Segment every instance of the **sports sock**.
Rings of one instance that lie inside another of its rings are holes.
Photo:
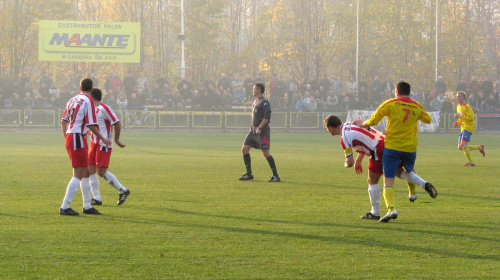
[[[80,186],[83,200],[83,207],[84,209],[88,209],[92,208],[91,203],[91,191],[88,177],[84,177],[80,182]]]
[[[464,154],[467,159],[469,163],[473,163],[472,158],[471,160],[470,150],[469,146],[467,146],[464,148],[463,149]]]
[[[248,154],[244,154],[243,157],[245,165],[247,172],[247,174],[252,174],[251,163],[251,157],[249,153]]]
[[[128,190],[123,186],[120,183],[114,175],[108,171],[107,170],[103,177],[110,185],[121,192]]]
[[[469,145],[466,147],[468,147],[470,151],[479,150],[481,149],[481,146],[479,145]]]
[[[395,198],[394,191],[392,187],[393,186],[385,186],[384,189],[383,194],[386,205],[389,212],[395,210]]]
[[[274,159],[272,156],[270,156],[266,158],[269,164],[269,165],[272,170],[274,176],[279,176],[277,172],[277,171]]]
[[[381,194],[380,193],[380,189],[378,184],[373,184],[375,185],[369,185],[368,187],[368,191],[371,204],[372,207],[371,212],[373,214],[377,216],[381,215],[380,214],[380,198]]]
[[[78,189],[79,183],[80,185],[80,181],[78,178],[74,177],[73,177],[68,184],[65,196],[63,200],[63,202],[61,206],[62,209],[66,209],[69,208],[72,201]]]
[[[409,191],[409,195],[415,195],[415,191],[416,185],[413,183],[407,182],[408,189]]]
[[[405,181],[421,186],[423,189],[425,186],[425,181],[420,177],[413,171],[412,172],[408,172],[403,170],[400,175],[401,179],[405,180]]]
[[[90,186],[94,199],[101,201],[102,200],[100,195],[99,186],[99,181],[97,173],[95,173],[90,175],[89,176],[89,180]]]

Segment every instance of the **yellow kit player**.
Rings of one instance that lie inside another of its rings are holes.
[[[386,222],[397,218],[398,214],[395,208],[395,197],[393,188],[394,180],[400,163],[411,177],[414,173],[414,165],[416,158],[416,154],[418,143],[417,137],[418,127],[418,122],[431,123],[431,117],[423,108],[421,104],[415,101],[410,98],[411,89],[409,84],[405,82],[401,82],[396,85],[395,94],[396,98],[389,99],[379,106],[369,120],[364,121],[357,119],[353,122],[359,126],[366,127],[378,124],[385,117],[387,117],[387,125],[384,151],[382,161],[385,187],[383,193],[384,198],[388,211],[386,215],[379,220],[381,222]],[[437,191],[433,185],[427,182],[424,188],[432,198],[437,198]]]
[[[474,113],[469,104],[465,103],[465,92],[461,91],[458,91],[456,96],[458,104],[457,105],[457,112],[454,116],[457,120],[454,124],[455,129],[459,124],[461,127],[461,132],[458,139],[458,149],[463,151],[468,161],[468,162],[462,165],[466,167],[472,167],[476,165],[471,158],[470,151],[478,150],[485,157],[484,145],[468,145],[468,142],[470,142],[471,137],[474,132],[475,122],[474,117]]]

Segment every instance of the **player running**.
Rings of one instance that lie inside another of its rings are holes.
[[[92,205],[102,205],[102,201],[99,190],[99,181],[97,174],[102,177],[113,187],[119,191],[119,199],[117,203],[119,205],[123,204],[131,192],[120,183],[114,175],[107,170],[109,165],[112,149],[112,143],[108,144],[102,142],[99,138],[92,134],[92,140],[89,155],[89,175],[90,187],[94,198],[90,201]],[[115,135],[114,140],[119,147],[123,148],[126,146],[120,142],[121,125],[120,121],[112,109],[108,106],[101,102],[102,98],[102,91],[96,88],[91,91],[91,97],[95,103],[98,128],[101,134],[108,139],[112,139],[113,135],[113,129],[114,127]]]
[[[362,160],[366,154],[370,159],[368,166],[368,192],[372,208],[371,210],[359,218],[364,219],[380,219],[380,195],[379,180],[383,173],[382,162],[384,147],[384,142],[385,134],[372,128],[363,128],[351,123],[343,123],[337,116],[329,115],[324,119],[324,124],[329,133],[333,136],[340,135],[340,144],[344,151],[346,160],[344,165],[347,169],[354,165],[356,174],[362,174],[363,170],[362,165]],[[415,191],[416,185],[420,185],[425,191],[431,184],[425,181],[413,172],[409,173],[400,168],[398,168],[397,176],[402,179],[406,180],[409,190],[409,198],[410,202],[414,202],[417,198]],[[353,150],[359,153],[355,162],[353,158]]]
[[[97,127],[94,103],[89,94],[93,86],[92,79],[86,78],[81,80],[80,85],[81,93],[69,100],[63,113],[61,122],[63,134],[65,138],[65,145],[71,161],[73,169],[73,176],[68,185],[64,199],[59,212],[62,215],[66,215],[75,216],[80,214],[69,207],[78,189],[78,185],[80,185],[84,204],[83,209],[83,214],[102,214],[90,205],[91,191],[88,182],[88,146],[86,138],[87,131],[90,129],[104,144],[110,145],[111,141],[102,136]]]
[[[454,116],[457,120],[454,124],[455,129],[459,124],[461,128],[461,132],[458,139],[458,149],[463,151],[468,162],[462,165],[466,167],[472,167],[476,165],[471,158],[470,151],[479,150],[483,157],[485,156],[484,145],[468,145],[468,142],[470,142],[472,134],[474,133],[475,124],[474,113],[469,104],[465,102],[465,92],[461,91],[458,91],[456,97],[458,103],[457,106],[457,112]]]

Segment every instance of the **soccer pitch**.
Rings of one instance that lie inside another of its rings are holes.
[[[0,279],[498,279],[500,272],[500,192],[498,180],[500,173],[500,133],[478,132],[472,136],[472,144],[485,144],[486,155],[483,159],[478,151],[471,153],[477,167],[462,167],[466,157],[456,147],[458,132],[447,134],[420,134],[416,170],[420,176],[434,184],[440,195],[432,200],[423,189],[417,189],[419,197],[415,203],[409,203],[406,183],[397,179],[395,185],[398,219],[385,224],[358,218],[370,209],[366,179],[366,158],[363,176],[343,167],[344,157],[337,138],[326,133],[272,133],[271,148],[282,182],[268,183],[271,171],[260,151],[251,150],[254,181],[238,182],[245,170],[240,149],[246,133],[182,133],[124,130],[121,139],[128,147],[114,149],[109,169],[132,193],[123,205],[117,207],[118,192],[100,178],[103,206],[95,206],[103,215],[60,216],[58,211],[72,172],[61,131],[30,132],[0,131],[1,176],[0,183]],[[71,207],[81,213],[81,193],[78,192]]]

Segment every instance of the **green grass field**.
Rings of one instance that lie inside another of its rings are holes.
[[[498,179],[500,172],[500,134],[479,132],[473,135],[473,144],[486,144],[486,157],[482,159],[477,151],[472,154],[478,166],[470,168],[461,167],[466,158],[456,147],[457,134],[421,134],[416,169],[423,178],[433,182],[440,194],[433,200],[421,188],[416,203],[408,203],[406,183],[396,180],[396,200],[399,218],[386,224],[359,219],[370,208],[365,174],[356,176],[354,170],[342,167],[344,160],[338,137],[332,137],[327,133],[273,133],[272,138],[272,152],[282,179],[281,183],[266,183],[271,174],[268,163],[256,149],[251,152],[255,181],[241,182],[236,179],[245,171],[240,150],[245,133],[178,133],[124,130],[121,140],[128,146],[124,149],[115,148],[110,169],[132,193],[124,205],[117,206],[118,192],[101,179],[101,191],[104,205],[97,207],[104,215],[98,216],[81,215],[77,217],[59,216],[58,211],[72,172],[60,131],[33,132],[0,131],[1,172],[0,188],[0,279],[498,279],[500,272],[500,193]],[[77,192],[72,208],[81,212],[81,194]]]

